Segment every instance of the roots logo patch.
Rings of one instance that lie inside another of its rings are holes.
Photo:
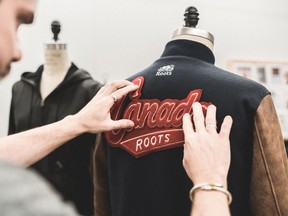
[[[156,72],[156,76],[168,76],[172,75],[172,73],[175,67],[176,66],[172,64],[170,65],[164,66],[158,69],[157,74]]]
[[[130,129],[115,130],[105,133],[106,138],[109,144],[114,147],[119,147],[127,151],[135,157],[140,157],[150,153],[180,146],[184,144],[184,135],[182,129],[182,118],[185,113],[189,113],[193,117],[192,104],[195,102],[199,102],[202,94],[202,89],[197,89],[190,91],[186,97],[182,100],[174,99],[166,99],[162,101],[155,99],[141,99],[141,93],[144,82],[144,77],[140,76],[132,81],[135,84],[140,85],[136,92],[129,94],[131,102],[124,106],[125,98],[117,101],[111,109],[111,118],[115,120],[120,118],[131,119],[135,124],[134,128]],[[200,102],[204,113],[206,113],[207,107],[212,103]]]

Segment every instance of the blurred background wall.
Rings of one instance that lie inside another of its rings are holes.
[[[77,66],[90,72],[94,79],[103,82],[116,79],[122,79],[146,67],[161,55],[166,43],[170,40],[173,32],[184,24],[183,15],[187,6],[196,6],[200,14],[200,19],[197,28],[204,29],[212,33],[215,38],[214,52],[216,59],[216,66],[227,69],[228,61],[233,59],[279,61],[288,61],[288,15],[287,11],[288,5],[288,0],[252,0],[244,0],[240,1],[232,0],[197,0],[193,1],[181,0],[39,0],[35,21],[32,26],[22,26],[19,30],[19,38],[23,51],[23,58],[21,62],[15,63],[9,76],[0,83],[0,137],[7,134],[12,85],[18,80],[24,71],[35,71],[43,62],[43,42],[51,42],[52,36],[50,25],[53,20],[61,21],[62,27],[60,39],[68,44],[70,58]]]

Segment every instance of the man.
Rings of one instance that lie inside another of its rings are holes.
[[[108,84],[102,88],[96,96],[78,113],[72,116],[68,116],[61,121],[25,132],[6,137],[0,138],[0,158],[7,160],[26,166],[33,164],[67,141],[83,133],[97,133],[103,131],[110,130],[114,128],[124,128],[133,126],[133,122],[129,120],[112,121],[110,117],[110,110],[115,100],[119,99],[131,91],[135,90],[138,87],[127,81],[120,81]],[[1,37],[0,44],[0,80],[9,73],[11,62],[19,61],[21,58],[21,51],[17,39],[17,29],[22,24],[29,24],[33,22],[35,8],[37,0],[0,0],[0,33]],[[113,98],[111,95],[113,92]]]
[[[112,121],[110,117],[110,109],[116,100],[121,98],[129,92],[138,88],[127,81],[120,81],[108,84],[101,88],[95,97],[80,111],[77,114],[69,116],[58,122],[28,131],[6,137],[0,138],[0,215],[78,215],[72,205],[64,204],[61,200],[60,196],[39,176],[30,170],[26,170],[19,166],[10,165],[7,161],[24,166],[28,166],[36,162],[69,140],[84,133],[96,133],[117,128],[122,128],[133,127],[133,122],[129,120]],[[33,22],[36,0],[0,0],[0,80],[9,73],[11,62],[19,61],[21,58],[21,51],[18,44],[17,37],[17,29],[22,24],[29,24]]]

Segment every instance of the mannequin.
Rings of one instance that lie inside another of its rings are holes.
[[[41,77],[40,86],[40,90],[42,98],[43,102],[47,96],[63,81],[66,75],[71,64],[68,54],[67,47],[66,43],[57,43],[58,38],[58,34],[60,31],[60,26],[59,22],[55,21],[51,24],[54,35],[55,42],[49,43],[44,44],[44,69]]]
[[[185,12],[184,17],[185,15],[185,26],[174,31],[172,38],[172,40],[176,40],[181,39],[191,40],[203,44],[208,47],[211,51],[213,50],[214,40],[214,36],[210,33],[204,30],[195,28],[198,23],[199,18],[198,17],[198,13],[196,8],[194,7],[188,7]]]
[[[231,153],[231,164],[228,176],[228,190],[233,194],[233,201],[230,206],[231,215],[235,216],[250,215],[288,215],[288,174],[288,163],[278,118],[274,108],[270,92],[262,85],[224,70],[214,65],[215,59],[213,52],[213,37],[210,33],[195,28],[198,20],[198,12],[194,7],[190,7],[186,10],[185,17],[186,26],[177,30],[173,36],[173,40],[167,43],[161,56],[152,63],[142,70],[132,75],[128,79],[139,86],[136,92],[121,100],[117,101],[111,110],[111,119],[127,118],[134,121],[134,128],[127,130],[116,130],[105,133],[103,137],[99,137],[95,149],[93,158],[94,196],[95,215],[135,215],[139,216],[154,215],[190,215],[191,203],[188,195],[193,185],[183,168],[183,146],[184,140],[182,128],[182,118],[185,112],[193,116],[192,104],[199,101],[204,112],[210,104],[216,105],[218,114],[217,119],[218,129],[226,114],[231,115],[234,123],[230,133]]]

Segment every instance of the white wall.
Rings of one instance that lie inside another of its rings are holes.
[[[287,10],[288,6],[288,0],[243,0],[239,1],[233,0],[197,0],[193,1],[181,0],[70,0],[39,0],[35,21],[33,25],[29,27],[24,26],[20,28],[19,36],[23,49],[23,58],[21,62],[15,64],[11,73],[0,85],[0,136],[4,136],[7,132],[12,85],[20,78],[20,74],[25,71],[35,71],[43,61],[43,55],[42,44],[52,39],[50,27],[52,20],[56,19],[60,21],[62,25],[61,39],[68,43],[70,58],[79,66],[89,71],[95,79],[101,81],[105,79],[121,79],[147,66],[160,56],[166,43],[170,40],[173,31],[183,25],[183,15],[185,8],[192,5],[198,8],[200,15],[199,28],[207,30],[215,36],[215,46],[214,51],[216,58],[216,65],[225,69],[229,59],[244,59],[265,60],[288,61],[288,30],[287,26],[288,16]]]

